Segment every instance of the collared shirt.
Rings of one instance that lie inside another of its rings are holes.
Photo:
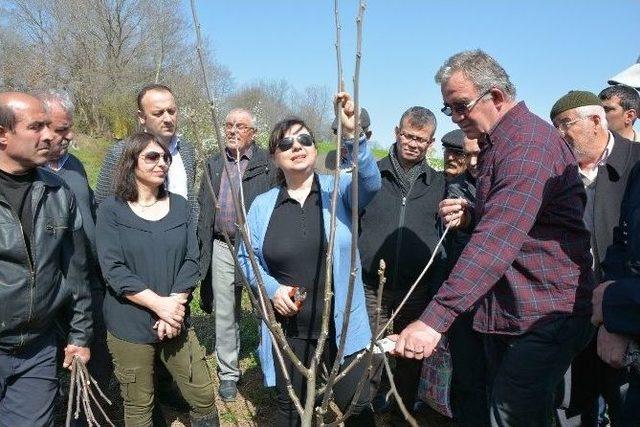
[[[323,225],[322,204],[317,176],[315,176],[309,194],[302,205],[290,196],[285,186],[281,187],[266,233],[263,249],[263,255],[270,274],[281,284],[289,286],[298,286],[307,289],[307,298],[296,316],[288,318],[278,316],[278,320],[282,323],[287,336],[308,339],[315,339],[319,337],[324,298],[323,293],[325,281],[326,239]]]
[[[421,317],[423,322],[440,332],[445,332],[456,317],[480,300],[473,327],[480,332],[517,335],[554,318],[569,315],[589,315],[591,307],[590,299],[595,282],[591,271],[590,236],[583,223],[585,195],[579,176],[575,157],[566,143],[552,126],[530,112],[522,101],[504,115],[487,137],[481,148],[475,210],[475,217],[478,221],[471,238],[450,275]]]
[[[608,135],[609,135],[607,145],[599,158],[596,162],[593,168],[587,169],[580,168],[580,173],[584,186],[587,187],[596,180],[598,172],[599,167],[606,165],[609,156],[613,149],[615,139],[613,135],[609,130]]]
[[[178,136],[174,136],[171,141],[168,148],[172,157],[172,162],[167,175],[167,189],[172,193],[181,195],[186,199],[188,199],[188,190],[187,175],[183,160],[180,154],[180,141]]]
[[[69,157],[69,153],[65,153],[64,157],[59,158],[57,164],[57,168],[52,167],[51,161],[47,163],[46,166],[49,170],[56,172],[62,169],[67,161]]]
[[[215,233],[219,235],[226,231],[230,238],[234,238],[236,231],[237,216],[233,200],[233,192],[239,195],[239,189],[242,181],[242,177],[253,154],[253,144],[240,156],[239,162],[232,156],[229,150],[225,149],[223,156],[228,167],[223,167],[218,197],[218,201],[220,206],[215,218]],[[227,176],[227,168],[231,176]]]

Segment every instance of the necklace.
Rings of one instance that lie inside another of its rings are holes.
[[[133,203],[143,208],[148,208],[153,206],[159,202],[159,199],[156,199],[155,201],[150,204],[144,205],[137,201]]]

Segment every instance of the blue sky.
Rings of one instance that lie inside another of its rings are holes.
[[[496,58],[508,72],[518,91],[518,99],[526,101],[530,109],[546,119],[554,101],[571,89],[583,89],[598,92],[605,87],[607,79],[634,63],[640,54],[638,27],[640,20],[640,0],[580,1],[544,0],[527,1],[503,0],[433,0],[413,1],[369,0],[365,11],[360,86],[361,105],[369,109],[375,139],[384,147],[393,142],[393,129],[403,111],[412,105],[423,105],[435,112],[438,122],[437,139],[455,126],[441,113],[442,97],[433,77],[446,58],[461,50],[481,48]],[[337,80],[333,0],[255,0],[209,1],[200,0],[197,5],[203,33],[208,37],[217,60],[230,69],[237,88],[258,80],[286,80],[298,90],[310,85],[323,84],[334,90]],[[341,0],[342,46],[345,82],[351,91],[354,68],[357,0]]]

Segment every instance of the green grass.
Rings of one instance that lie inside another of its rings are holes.
[[[74,141],[75,147],[70,148],[70,153],[76,156],[83,164],[87,173],[90,186],[94,189],[100,169],[102,162],[107,150],[114,141],[111,139],[96,137],[91,137],[84,135],[79,135]]]
[[[319,154],[325,154],[331,151],[335,150],[335,143],[327,141],[319,141],[316,146]],[[388,149],[383,149],[373,148],[372,151],[376,159],[380,159],[388,154]]]

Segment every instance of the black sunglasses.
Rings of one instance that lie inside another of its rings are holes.
[[[283,138],[278,142],[277,147],[283,152],[290,150],[293,146],[294,142],[297,140],[298,143],[304,146],[309,147],[314,145],[314,141],[310,134],[300,134],[295,137],[287,137]]]
[[[155,151],[150,151],[140,155],[144,160],[146,164],[157,164],[161,157],[166,165],[170,165],[172,159],[170,154],[166,153],[162,153]]]

